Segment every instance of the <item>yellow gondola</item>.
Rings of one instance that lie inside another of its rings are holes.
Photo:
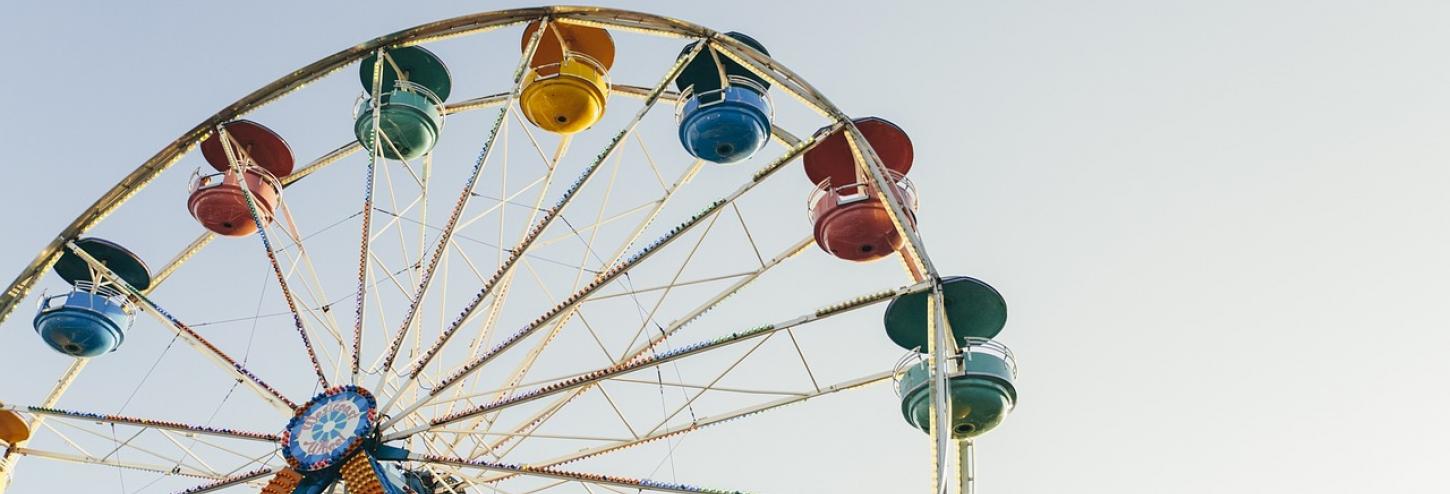
[[[530,61],[530,68],[523,80],[519,103],[526,117],[536,126],[547,131],[560,134],[572,134],[589,128],[603,116],[609,92],[608,72],[614,61],[614,45],[611,35],[604,29],[556,23],[551,23],[541,38],[534,55]],[[523,35],[523,49],[527,49],[529,41],[539,29],[539,22],[529,24]]]

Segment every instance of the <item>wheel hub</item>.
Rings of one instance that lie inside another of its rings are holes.
[[[283,455],[294,468],[303,472],[315,472],[342,463],[366,442],[375,435],[378,415],[375,398],[365,389],[350,385],[331,388],[322,392],[298,409],[283,433]]]

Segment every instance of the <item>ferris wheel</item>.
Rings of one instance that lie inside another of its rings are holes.
[[[939,274],[917,229],[912,143],[905,130],[880,117],[849,118],[811,85],[768,54],[765,33],[720,32],[669,17],[601,8],[546,7],[482,13],[425,24],[367,41],[300,68],[240,99],[165,146],[64,229],[0,296],[0,321],[33,302],[33,345],[3,348],[7,359],[53,350],[49,358],[74,358],[46,396],[0,396],[0,492],[26,457],[147,473],[152,484],[182,486],[180,492],[332,493],[752,492],[752,485],[709,486],[619,473],[632,452],[715,428],[749,428],[750,419],[780,408],[872,385],[895,386],[901,418],[932,438],[931,489],[971,491],[973,439],[997,427],[1017,403],[1015,357],[995,338],[1007,322],[1004,299],[985,281]],[[134,197],[174,205],[170,211],[127,212]],[[89,368],[126,369],[154,358],[139,380]],[[340,142],[303,143],[323,126],[340,130]],[[164,264],[148,253],[178,234]],[[846,317],[875,322],[873,327],[832,326]],[[851,359],[860,352],[906,356],[869,361]],[[100,388],[130,387],[76,395],[89,378]],[[322,150],[304,163],[293,148]],[[340,117],[310,119],[321,107]]]

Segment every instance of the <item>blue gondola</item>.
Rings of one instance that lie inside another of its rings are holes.
[[[81,358],[95,357],[114,351],[123,343],[126,333],[134,321],[135,308],[128,298],[110,281],[98,275],[83,259],[68,250],[55,264],[55,272],[72,285],[71,291],[65,294],[43,297],[33,323],[36,331],[45,342],[59,353]],[[149,287],[151,280],[148,268],[136,255],[116,244],[100,239],[90,238],[75,241],[78,247],[104,264],[111,271],[137,289],[143,290]]]
[[[765,80],[734,61],[706,50],[697,55],[685,68],[675,82],[682,95],[677,115],[681,143],[690,154],[704,160],[724,164],[742,161],[749,158],[767,142],[771,133],[773,111],[768,96],[769,83]],[[731,31],[727,36],[768,55],[764,46],[749,36]],[[691,43],[682,53],[695,48]]]

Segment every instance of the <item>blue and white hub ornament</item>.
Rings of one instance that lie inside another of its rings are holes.
[[[282,437],[284,458],[299,472],[317,472],[343,463],[372,437],[377,425],[378,416],[376,399],[367,390],[351,385],[336,387],[326,390],[298,409],[294,417],[290,420]]]

